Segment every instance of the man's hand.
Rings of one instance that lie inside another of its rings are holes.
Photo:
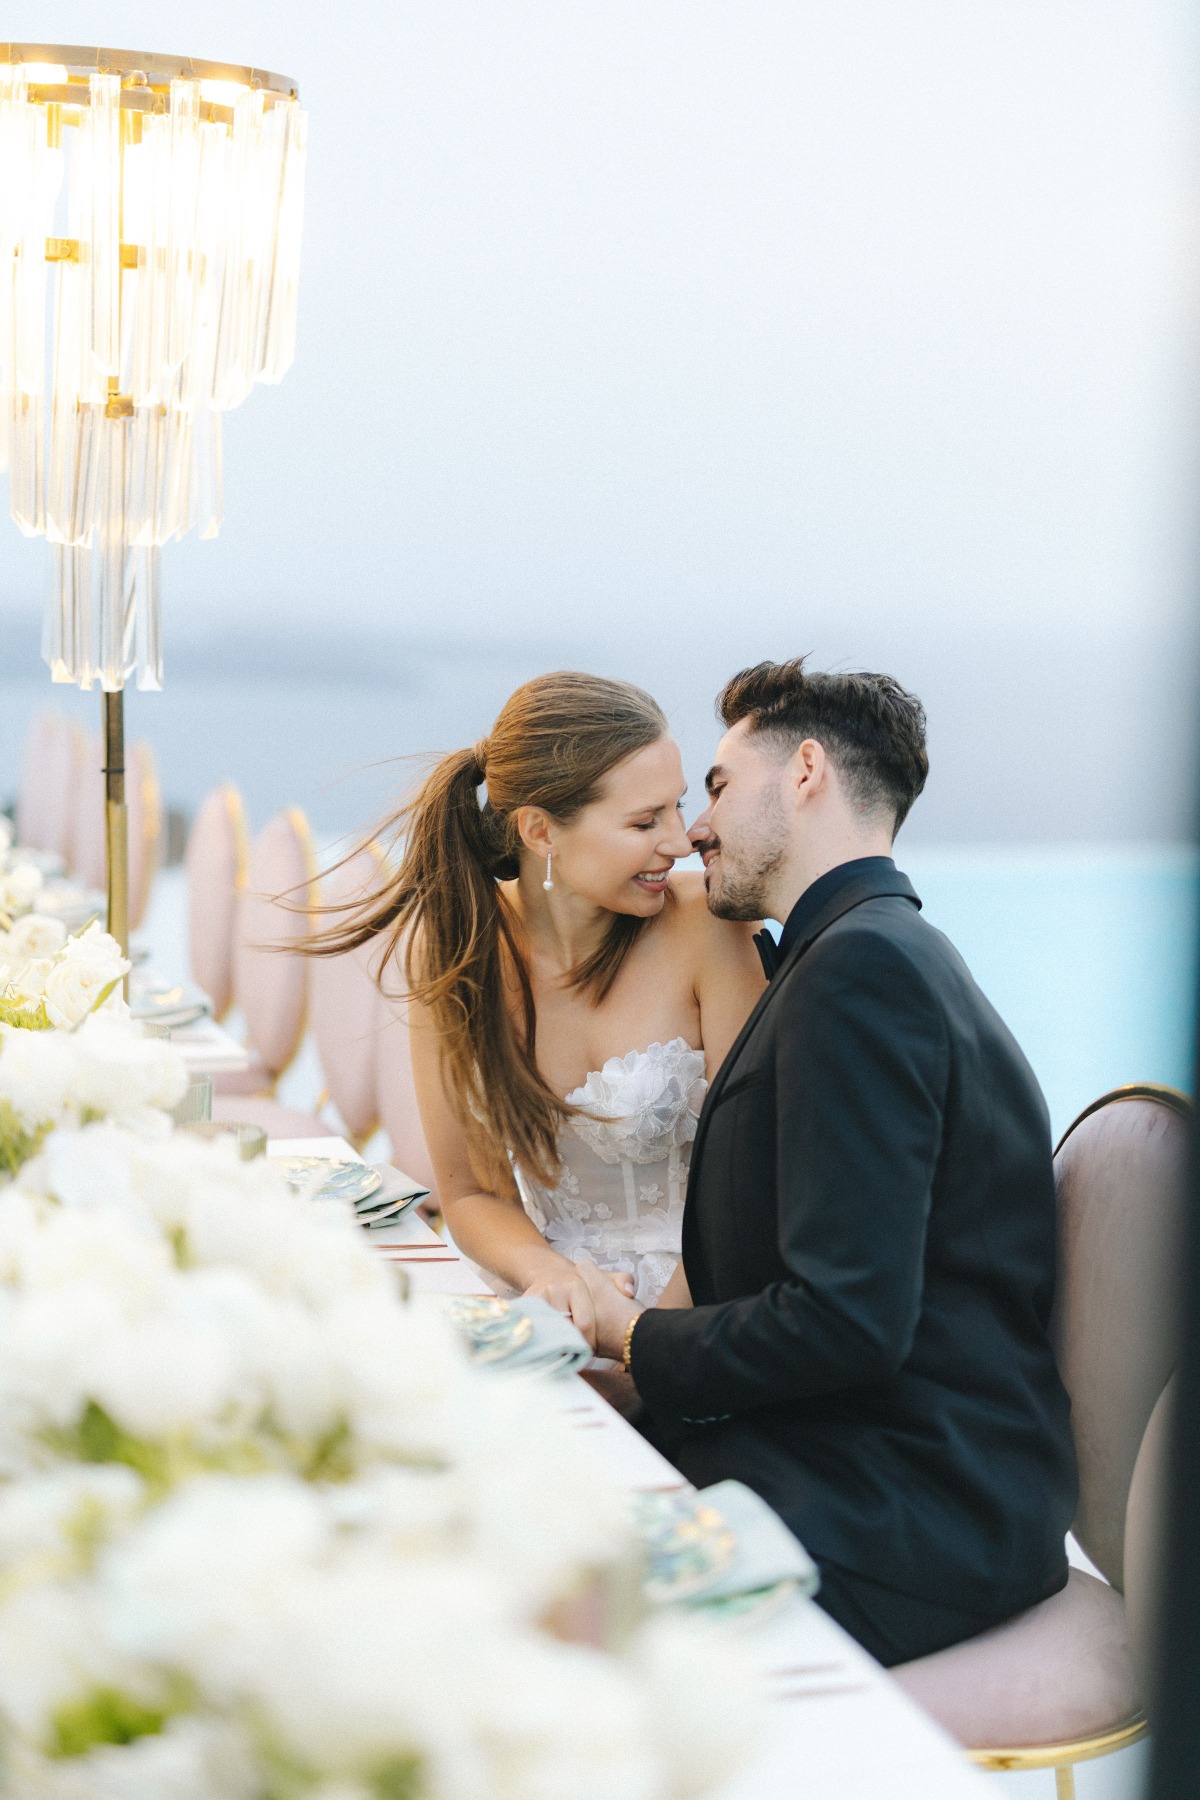
[[[593,1309],[594,1335],[591,1339],[598,1355],[620,1360],[625,1334],[631,1320],[639,1316],[644,1309],[620,1291],[612,1280],[590,1259],[583,1259],[575,1267],[587,1286]]]

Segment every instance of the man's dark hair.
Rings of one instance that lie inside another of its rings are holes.
[[[851,796],[865,811],[888,810],[894,815],[893,834],[900,827],[925,784],[928,772],[924,710],[919,700],[887,675],[863,672],[836,674],[805,671],[803,657],[780,663],[762,662],[733,676],[718,695],[717,712],[727,728],[747,718],[752,734],[769,734],[790,752],[807,738],[821,742]]]

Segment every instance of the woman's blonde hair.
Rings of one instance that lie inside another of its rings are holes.
[[[383,969],[401,959],[409,992],[432,1016],[451,1100],[465,1130],[476,1175],[500,1191],[512,1191],[509,1155],[534,1178],[552,1184],[560,1168],[556,1139],[571,1109],[547,1085],[536,1066],[536,1017],[531,985],[511,908],[498,883],[518,875],[520,843],[515,814],[521,807],[536,806],[562,824],[598,798],[605,776],[620,762],[663,737],[668,723],[653,697],[635,685],[575,672],[559,672],[534,678],[511,694],[485,741],[440,758],[418,789],[381,827],[402,847],[398,868],[390,869],[378,889],[343,911],[346,917],[308,942],[312,954],[335,955],[386,935]],[[602,1000],[646,920],[616,913],[600,946],[572,973],[571,983]],[[515,1027],[505,990],[514,978],[519,990],[519,1025]]]

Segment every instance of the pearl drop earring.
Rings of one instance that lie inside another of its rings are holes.
[[[546,877],[542,884],[545,891],[549,892],[553,890],[554,886],[552,875],[552,852],[547,853]]]

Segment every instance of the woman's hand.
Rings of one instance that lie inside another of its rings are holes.
[[[588,1287],[573,1265],[564,1261],[536,1276],[527,1285],[524,1292],[542,1299],[555,1310],[569,1317],[594,1350],[596,1335],[595,1307]]]

